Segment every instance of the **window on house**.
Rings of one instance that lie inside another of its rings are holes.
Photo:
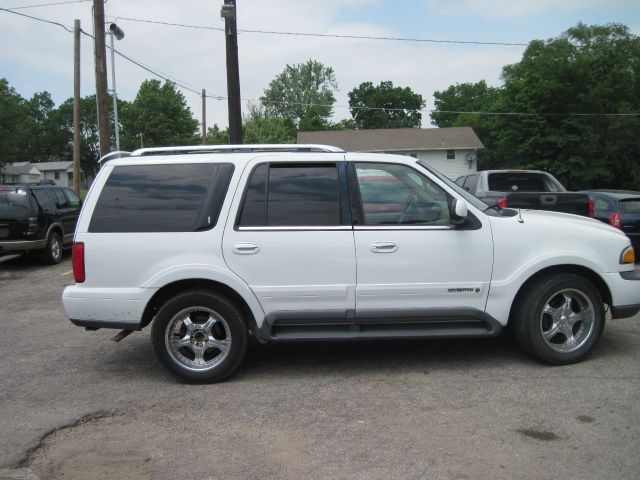
[[[447,150],[447,159],[455,159],[455,150],[451,149],[452,150]]]
[[[60,175],[59,172],[54,172],[54,176],[55,180],[59,180],[60,179]]]

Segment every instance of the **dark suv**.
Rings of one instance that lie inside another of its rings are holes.
[[[47,264],[56,264],[61,261],[63,245],[71,244],[81,206],[81,199],[69,188],[47,185],[0,185],[0,256],[9,253],[37,252]]]

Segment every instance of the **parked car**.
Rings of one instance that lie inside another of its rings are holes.
[[[11,253],[38,253],[47,264],[56,264],[61,261],[63,246],[71,245],[81,206],[81,200],[71,189],[47,185],[0,185],[0,255]]]
[[[603,222],[611,225],[619,229],[629,237],[636,253],[637,258],[640,251],[640,192],[636,191],[620,190],[591,190],[582,192],[589,195],[594,204],[595,218]]]
[[[575,192],[568,192],[565,188],[557,179],[547,172],[531,170],[487,170],[456,178],[456,183],[488,204],[502,208],[517,208],[555,211],[593,217],[593,206],[586,194]]]
[[[162,365],[188,381],[217,381],[229,376],[243,359],[249,336],[261,342],[461,337],[491,337],[510,324],[524,349],[549,364],[568,364],[585,358],[603,334],[606,304],[613,318],[629,317],[640,311],[640,272],[635,270],[631,241],[619,230],[592,219],[558,213],[530,210],[494,209],[425,164],[410,157],[367,153],[347,153],[335,147],[307,145],[251,146],[174,147],[142,149],[104,163],[86,199],[77,227],[73,248],[73,271],[76,284],[65,288],[62,299],[71,323],[92,330],[104,328],[120,329],[117,340],[150,324],[152,346]]]

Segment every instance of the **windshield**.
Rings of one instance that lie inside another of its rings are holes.
[[[484,211],[490,206],[467,191],[451,180],[436,170],[428,166],[421,161],[416,162],[422,167],[442,181],[453,190],[465,199],[469,203],[479,210]]]

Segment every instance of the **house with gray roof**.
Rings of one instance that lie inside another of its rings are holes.
[[[24,162],[17,162],[0,167],[0,183],[53,183],[60,186],[65,186],[72,187],[73,181],[73,161],[55,161],[53,162],[36,162],[32,163]],[[92,179],[81,171],[81,188],[88,188]]]
[[[471,127],[453,127],[451,128],[434,128],[422,129],[414,128],[325,131],[298,132],[296,141],[300,144],[323,144],[337,146],[347,151],[358,152],[364,152],[389,153],[413,156],[436,169],[452,179],[477,171],[477,151],[485,147]]]
[[[18,162],[13,164],[4,166],[0,165],[0,183],[36,183],[40,181],[40,172],[34,165],[27,162]]]

